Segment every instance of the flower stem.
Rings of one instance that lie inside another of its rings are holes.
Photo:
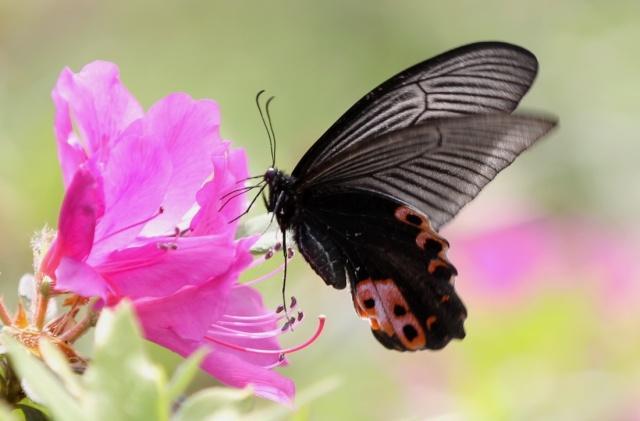
[[[34,318],[34,323],[37,330],[42,330],[44,326],[49,300],[49,296],[46,296],[40,292],[37,295],[35,315]]]
[[[50,279],[44,275],[42,271],[38,271],[35,276],[37,289],[36,306],[33,319],[33,323],[36,329],[40,331],[42,330],[45,324],[46,315],[50,297]]]
[[[63,341],[70,343],[72,343],[83,335],[90,328],[95,325],[99,313],[91,309],[94,303],[92,300],[89,304],[89,308],[88,312],[85,317],[70,329],[58,336],[58,338]]]

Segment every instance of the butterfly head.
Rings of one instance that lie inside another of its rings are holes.
[[[268,168],[264,175],[264,180],[270,187],[272,183],[273,183],[276,178],[278,178],[281,172],[277,169],[272,167],[269,168]]]
[[[295,212],[295,198],[293,184],[293,178],[276,168],[271,167],[264,173],[264,180],[269,188],[268,197],[266,201],[266,207],[268,212],[274,213],[279,224],[282,229],[287,229],[290,225]]]

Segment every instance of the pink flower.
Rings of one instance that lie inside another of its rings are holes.
[[[464,288],[491,301],[492,305],[502,296],[505,303],[517,304],[517,298],[526,298],[532,290],[542,288],[575,288],[574,281],[579,281],[582,288],[589,281],[596,289],[604,307],[609,312],[633,308],[632,302],[640,295],[637,279],[640,275],[640,266],[635,255],[638,245],[631,235],[616,230],[596,221],[577,216],[571,219],[550,217],[527,219],[474,233],[451,235],[452,250],[451,254],[459,269],[469,281],[464,283]]]
[[[125,298],[133,301],[147,338],[182,355],[188,355],[203,344],[212,348],[202,367],[225,384],[241,387],[251,384],[258,395],[282,402],[290,402],[294,394],[294,383],[271,369],[285,363],[277,338],[282,331],[277,325],[282,315],[266,310],[257,290],[237,284],[238,275],[253,262],[248,250],[254,239],[236,239],[236,223],[230,221],[244,210],[244,198],[233,200],[220,212],[222,195],[239,186],[247,176],[246,155],[220,138],[218,105],[210,100],[195,100],[182,93],[172,94],[160,100],[145,113],[120,81],[118,67],[108,62],[92,62],[77,74],[64,69],[52,94],[56,109],[56,138],[66,191],[59,218],[57,236],[41,265],[41,273],[53,279],[57,292],[69,291],[85,297],[96,296],[106,305],[113,305]]]

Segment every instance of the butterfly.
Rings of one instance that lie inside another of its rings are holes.
[[[454,289],[455,267],[447,258],[449,243],[437,232],[469,202],[503,169],[556,125],[554,117],[529,114],[511,115],[537,75],[537,58],[524,48],[501,42],[479,42],[459,47],[417,64],[397,74],[374,89],[357,102],[328,129],[305,154],[289,175],[275,167],[275,141],[270,142],[273,164],[262,177],[262,189],[269,187],[265,202],[268,211],[274,214],[285,241],[288,230],[304,258],[326,284],[338,289],[349,286],[357,315],[368,320],[374,337],[387,348],[402,351],[443,348],[451,339],[462,339],[465,335],[463,324],[467,316],[466,308]]]

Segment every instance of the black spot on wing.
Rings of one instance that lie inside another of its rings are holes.
[[[400,305],[395,305],[394,308],[394,314],[397,316],[402,316],[406,314],[407,313],[407,309],[404,306]]]
[[[422,224],[422,220],[416,215],[412,214],[408,214],[406,217],[407,222],[419,226]]]
[[[418,333],[415,327],[409,324],[405,324],[403,328],[403,333],[408,341],[411,342],[418,336]]]
[[[442,250],[442,244],[439,242],[433,239],[427,239],[427,240],[424,245],[424,249],[428,259],[433,259],[437,257],[438,255]]]

